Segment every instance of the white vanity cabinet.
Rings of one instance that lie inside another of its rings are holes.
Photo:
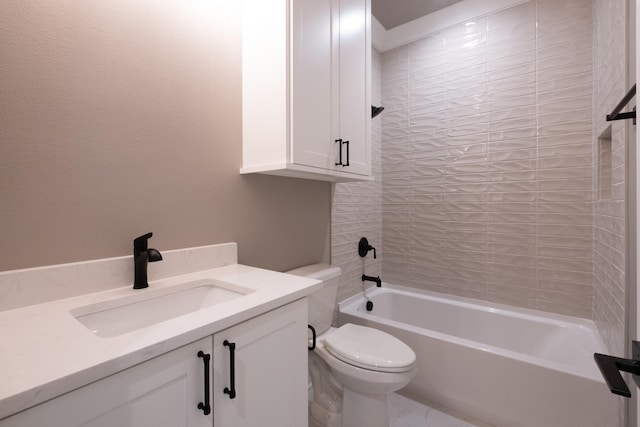
[[[70,392],[0,421],[0,427],[29,427],[40,426],[63,427],[81,426],[90,427],[140,427],[227,426],[231,427],[252,426],[305,427],[307,422],[307,303],[305,298],[258,316],[227,329]],[[235,345],[234,358],[234,382],[231,381],[231,353],[224,340]],[[236,391],[233,400],[224,389]],[[204,358],[210,356],[207,369]],[[209,411],[204,410],[207,404],[211,405]],[[209,382],[207,390],[205,380],[208,376]]]
[[[240,173],[262,173],[332,181],[371,180],[371,155],[370,132],[371,111],[370,94],[370,0],[243,0],[243,166]]]
[[[199,352],[211,355],[212,336],[200,340],[75,390],[10,417],[0,421],[1,427],[32,427],[36,426],[69,427],[79,426],[88,427],[138,427],[143,426],[166,427],[186,426],[211,427],[213,418],[212,414],[205,415],[196,405],[204,400],[204,364],[202,358],[197,357]]]
[[[218,333],[214,334],[214,426],[252,427],[261,426],[294,427],[306,427],[308,422],[307,399],[308,372],[307,367],[307,304],[306,299],[299,301],[247,321]],[[232,359],[234,363],[234,375],[233,382],[231,364]],[[235,346],[232,356],[231,343]]]

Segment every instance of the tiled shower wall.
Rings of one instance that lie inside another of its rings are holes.
[[[593,290],[592,135],[592,0],[536,0],[469,21],[382,54],[382,95],[386,109],[382,117],[382,204],[383,278],[388,282],[559,313],[591,318]]]
[[[387,108],[373,123],[374,183],[336,184],[333,205],[332,262],[343,269],[340,300],[361,290],[360,274],[381,274],[384,281],[595,319],[612,353],[624,353],[624,254],[624,123],[613,122],[609,147],[597,138],[612,124],[603,119],[625,92],[625,0],[564,0],[533,1],[468,22],[399,48],[373,56],[373,103]],[[378,260],[358,258],[356,244],[365,235],[378,250]]]
[[[371,182],[350,183],[336,184],[333,191],[331,244],[332,264],[341,267],[342,271],[339,289],[338,302],[363,290],[363,284],[361,278],[363,273],[374,276],[381,275],[382,229],[381,202],[381,115],[371,122],[372,146],[372,172],[375,180]],[[376,106],[382,105],[381,78],[381,61],[380,54],[372,48],[372,104]],[[370,244],[375,247],[378,257],[374,260],[372,251],[364,258],[359,257],[357,250],[360,237],[367,237]]]
[[[606,122],[605,118],[613,109],[626,93],[626,50],[625,46],[626,0],[595,0],[594,5],[594,38],[595,42],[594,93],[594,159],[593,163],[594,177],[594,299],[593,318],[610,351],[614,354],[624,354],[626,298],[625,279],[625,146],[627,121]]]

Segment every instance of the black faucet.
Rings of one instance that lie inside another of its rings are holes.
[[[135,276],[133,288],[136,289],[143,289],[148,287],[147,268],[148,262],[154,262],[162,260],[162,255],[157,249],[148,248],[148,239],[152,237],[153,233],[151,232],[134,239],[134,248],[133,252],[134,258],[134,262]]]
[[[362,281],[370,281],[375,282],[377,287],[381,287],[381,280],[379,276],[375,277],[371,276],[368,276],[364,274],[362,276]]]

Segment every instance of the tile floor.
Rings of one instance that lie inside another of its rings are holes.
[[[395,393],[391,393],[388,398],[389,408],[390,427],[483,427],[487,424],[473,424],[455,417]]]
[[[390,427],[498,427],[493,425],[458,414],[454,413],[447,413],[401,395],[396,393],[390,393],[388,399],[388,411]],[[309,389],[309,401],[313,400],[313,396],[311,386]],[[316,427],[311,418],[309,418],[309,427]]]

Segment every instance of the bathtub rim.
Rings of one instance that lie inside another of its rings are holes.
[[[596,381],[605,385],[604,381],[594,362],[588,373],[574,368],[570,365],[483,343],[427,329],[368,313],[361,312],[357,309],[369,298],[386,293],[404,293],[419,294],[443,303],[456,305],[492,313],[515,315],[523,318],[561,326],[588,329],[594,335],[598,348],[594,352],[607,352],[604,342],[592,320],[532,309],[437,292],[423,289],[391,284],[384,282],[381,288],[371,287],[352,296],[338,303],[338,318],[342,325],[340,317],[342,313],[361,318],[370,318],[374,321],[387,324],[393,327],[408,330],[414,333],[425,334],[433,338],[440,339],[474,349],[479,349],[503,357],[508,357],[556,371]]]

